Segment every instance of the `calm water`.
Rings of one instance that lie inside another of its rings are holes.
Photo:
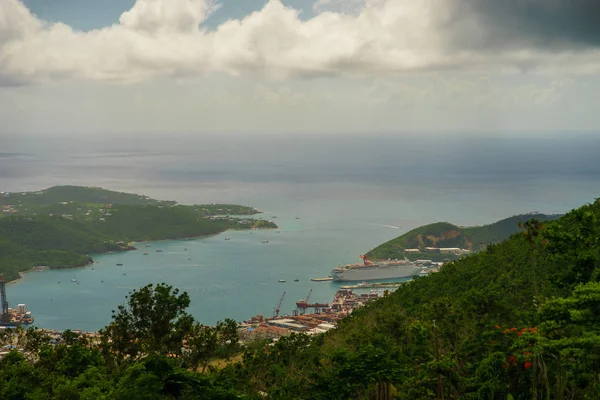
[[[296,301],[313,289],[312,300],[328,302],[339,285],[330,282],[314,283],[308,278],[327,275],[336,264],[357,261],[357,255],[416,226],[443,219],[461,225],[488,223],[518,213],[533,211],[560,214],[598,197],[600,139],[595,135],[548,135],[541,138],[486,139],[456,134],[437,138],[408,136],[246,136],[110,137],[86,139],[4,137],[0,157],[0,191],[35,190],[57,184],[94,185],[188,203],[229,202],[250,205],[265,211],[264,218],[275,216],[281,231],[235,232],[195,240],[152,243],[152,247],[120,254],[97,255],[95,265],[73,270],[33,272],[8,288],[10,306],[25,302],[36,316],[36,324],[47,328],[96,330],[110,321],[110,311],[122,303],[127,292],[148,283],[165,282],[189,292],[192,300],[191,313],[202,322],[211,323],[226,317],[242,320],[259,313],[270,315],[285,290],[282,312],[290,313]],[[74,274],[81,285],[70,282]],[[160,246],[162,253],[153,251]]]

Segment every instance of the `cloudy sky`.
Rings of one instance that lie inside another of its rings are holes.
[[[596,0],[103,0],[0,0],[0,133],[69,133],[81,135],[97,133],[287,131],[317,132],[502,131],[600,131],[600,2]]]

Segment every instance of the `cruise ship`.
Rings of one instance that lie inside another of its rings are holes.
[[[384,279],[403,278],[418,275],[422,270],[408,259],[400,260],[374,261],[369,260],[366,256],[361,256],[363,263],[350,264],[339,266],[331,271],[331,275],[334,281],[363,281]]]

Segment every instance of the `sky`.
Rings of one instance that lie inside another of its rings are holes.
[[[387,132],[398,135],[407,132],[501,132],[600,131],[600,2],[593,0],[214,0],[0,0],[0,134],[18,135],[56,133],[71,135],[230,132]]]

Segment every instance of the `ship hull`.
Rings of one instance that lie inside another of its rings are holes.
[[[345,282],[348,281],[364,281],[384,279],[406,278],[417,275],[421,272],[420,268],[410,264],[411,265],[381,266],[363,267],[338,270],[334,269],[331,274],[333,281]]]

